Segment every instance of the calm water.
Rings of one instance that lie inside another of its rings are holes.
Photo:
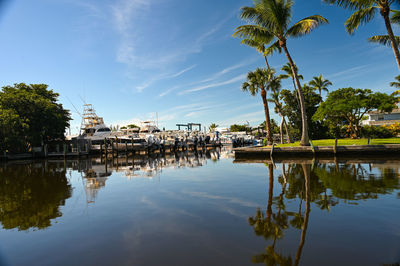
[[[302,161],[270,164],[258,163],[233,163],[230,150],[151,159],[139,158],[119,158],[106,163],[99,158],[77,161],[49,161],[0,165],[0,265],[251,265],[255,264],[278,265],[396,265],[400,260],[400,161],[382,162],[371,161],[366,163]]]

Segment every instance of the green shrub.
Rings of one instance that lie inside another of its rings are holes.
[[[394,135],[392,131],[385,127],[375,126],[364,126],[362,129],[362,136],[368,138],[368,137],[373,138],[387,138],[394,137]]]

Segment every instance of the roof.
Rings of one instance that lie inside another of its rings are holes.
[[[395,114],[400,113],[400,108],[396,108],[398,109],[393,109],[392,112],[381,112],[377,110],[372,111],[368,112],[369,115],[374,114]]]

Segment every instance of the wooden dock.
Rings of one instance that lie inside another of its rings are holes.
[[[29,159],[52,158],[71,158],[87,156],[96,154],[108,157],[117,156],[121,154],[138,155],[165,154],[169,154],[186,151],[209,150],[221,146],[221,144],[216,142],[210,143],[202,143],[198,144],[183,142],[178,142],[174,144],[157,144],[149,145],[146,143],[140,143],[140,144],[121,139],[106,139],[101,143],[94,144],[89,140],[81,139],[83,140],[78,140],[50,143],[46,144],[41,147],[36,147],[30,152],[14,154],[5,152],[0,153],[0,160],[22,160]]]

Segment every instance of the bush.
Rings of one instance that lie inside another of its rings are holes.
[[[387,128],[390,132],[392,132],[393,135],[396,136],[400,135],[400,123],[396,123],[392,125],[384,125],[383,127]]]
[[[375,126],[364,126],[362,129],[362,136],[368,138],[368,137],[373,138],[387,138],[394,137],[395,135],[392,131],[385,127]]]

